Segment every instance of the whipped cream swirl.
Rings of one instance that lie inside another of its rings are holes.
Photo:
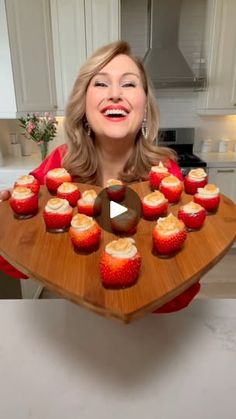
[[[196,180],[194,181],[199,181],[199,182],[203,180],[207,177],[207,173],[201,168],[196,168],[198,169],[192,169],[188,174],[189,179]]]
[[[163,203],[167,201],[165,197],[162,193],[158,191],[155,191],[147,195],[143,198],[143,202],[149,206],[150,206],[154,207]]]
[[[17,180],[17,184],[20,185],[24,185],[33,183],[35,179],[34,176],[30,175],[24,175],[20,177]]]
[[[69,203],[66,199],[56,198],[53,198],[49,199],[46,205],[45,210],[47,212],[61,214],[63,214],[68,212],[73,209],[70,207]]]
[[[123,259],[128,259],[132,258],[136,255],[137,251],[137,249],[135,245],[135,240],[131,238],[119,238],[121,239],[111,241],[111,242],[107,244],[105,248],[105,252],[112,256],[116,258]]]
[[[63,193],[69,193],[73,192],[79,188],[73,183],[71,182],[63,182],[58,188],[58,192]]]
[[[72,218],[71,225],[72,227],[79,231],[84,231],[88,230],[92,227],[94,226],[95,222],[93,218],[88,216],[84,214],[77,214]]]
[[[176,176],[172,175],[171,175],[169,176],[168,176],[163,179],[162,178],[161,184],[165,186],[169,186],[172,187],[177,186],[181,184],[181,182]]]
[[[219,189],[216,185],[212,184],[208,184],[203,187],[205,188],[198,188],[197,191],[198,196],[204,198],[210,198],[217,197],[219,194]]]
[[[160,162],[159,165],[155,166],[153,166],[151,167],[151,171],[157,173],[168,173],[168,169],[164,166],[162,162]]]
[[[188,214],[195,214],[201,211],[203,208],[202,206],[192,201],[188,202],[190,203],[185,204],[182,208],[183,211]]]
[[[34,193],[29,188],[21,186],[18,186],[13,189],[12,196],[15,199],[22,200],[30,197],[34,195]]]
[[[60,178],[66,176],[70,175],[69,174],[66,169],[62,168],[57,168],[53,169],[49,171],[48,170],[47,177],[56,178]]]
[[[95,201],[97,197],[97,194],[95,190],[91,189],[92,190],[87,190],[82,193],[82,198],[78,201],[79,203],[88,204],[94,204]]]
[[[184,223],[176,217],[171,213],[166,217],[162,217],[157,220],[157,223],[155,228],[157,228],[157,229],[161,235],[167,236],[171,235],[176,234],[181,231],[185,229]]]

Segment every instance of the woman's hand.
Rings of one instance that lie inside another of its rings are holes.
[[[0,190],[0,202],[7,200],[10,198],[11,194],[10,190]]]

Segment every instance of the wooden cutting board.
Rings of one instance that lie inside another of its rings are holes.
[[[27,220],[18,220],[14,217],[8,201],[0,203],[0,254],[12,264],[30,277],[35,278],[43,283],[46,287],[70,300],[105,316],[121,319],[125,322],[129,322],[150,312],[164,304],[180,294],[191,285],[200,279],[202,275],[219,261],[231,246],[236,236],[236,208],[234,203],[224,195],[221,196],[221,202],[217,214],[207,216],[203,229],[189,233],[183,249],[176,255],[168,259],[164,259],[152,254],[152,230],[156,221],[146,221],[141,219],[138,225],[137,232],[133,237],[142,258],[141,272],[137,283],[132,287],[122,290],[108,290],[103,287],[100,280],[98,266],[101,253],[108,242],[118,237],[114,234],[103,231],[100,249],[90,255],[82,255],[75,253],[68,233],[55,234],[46,232],[42,212],[45,205],[50,195],[45,187],[41,187],[39,202],[39,213],[34,217]],[[130,186],[141,198],[150,192],[148,182],[141,182]],[[168,211],[176,215],[179,206],[192,200],[191,196],[183,193],[181,200],[177,205],[170,206]],[[90,185],[78,184],[80,190],[92,189]],[[98,193],[101,188],[92,186]]]

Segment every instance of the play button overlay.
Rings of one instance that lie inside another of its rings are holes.
[[[128,209],[128,208],[114,201],[110,201],[110,219],[114,219],[113,218],[122,214],[129,210]]]
[[[137,225],[140,219],[141,215],[141,202],[139,197],[137,193],[133,191],[130,187],[126,187],[125,195],[123,200],[118,202],[114,200],[109,199],[107,192],[107,188],[105,188],[99,193],[97,198],[101,205],[101,212],[95,218],[97,222],[103,230],[115,234],[119,236],[128,235],[133,235],[136,231]]]

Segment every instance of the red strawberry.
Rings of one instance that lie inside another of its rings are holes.
[[[101,211],[101,202],[100,198],[96,198],[94,204],[84,204],[80,199],[77,203],[77,206],[78,212],[84,214],[88,216],[94,216],[98,215]]]
[[[54,194],[56,193],[58,188],[62,183],[67,182],[71,182],[72,180],[71,176],[68,174],[69,175],[64,175],[59,178],[55,178],[47,176],[46,177],[46,185],[50,193]]]
[[[200,194],[195,194],[194,197],[194,202],[198,203],[200,205],[204,208],[209,212],[216,212],[220,202],[220,196],[218,196],[210,198],[204,198],[200,196],[198,195]]]
[[[170,203],[175,203],[179,201],[180,200],[183,189],[183,186],[182,181],[179,185],[175,186],[166,186],[161,183],[159,189],[164,195],[169,202]]]
[[[101,235],[101,230],[99,226],[98,226],[97,223],[87,230],[83,231],[79,231],[75,228],[71,226],[69,230],[69,234],[72,242],[76,250],[84,252],[90,252],[96,250],[99,246]]]
[[[109,199],[112,200],[117,201],[119,202],[123,200],[125,196],[125,192],[126,190],[125,185],[112,185],[107,187],[107,194]]]
[[[197,191],[198,188],[200,188],[204,187],[207,183],[207,177],[204,179],[200,181],[196,181],[192,179],[189,178],[188,175],[184,178],[184,182],[185,192],[188,194],[194,195]]]
[[[154,228],[153,233],[153,245],[155,250],[161,255],[169,255],[174,253],[179,250],[183,245],[187,237],[187,233],[186,230],[183,230],[173,234],[169,235],[164,235],[160,234],[157,228]]]
[[[100,264],[100,273],[102,281],[103,286],[107,288],[124,288],[132,286],[137,280],[139,273],[141,265],[141,257],[138,252],[133,258],[129,259],[123,259],[114,257],[105,252],[101,255]]]
[[[163,178],[169,176],[169,173],[158,173],[151,170],[149,173],[149,181],[151,189],[154,190],[158,189]]]
[[[80,199],[81,195],[79,189],[77,189],[73,191],[68,193],[64,193],[59,191],[57,191],[57,195],[58,197],[63,199],[67,199],[67,200],[71,206],[75,207],[77,205],[77,201]]]
[[[69,228],[73,214],[71,209],[70,211],[65,213],[61,213],[49,212],[44,210],[43,215],[46,226],[49,231],[52,230],[65,230]]]
[[[183,221],[186,227],[190,229],[197,229],[201,228],[205,220],[206,216],[206,211],[203,207],[199,212],[195,213],[188,213],[184,211],[184,210],[180,208],[178,212],[178,218]]]
[[[9,203],[16,216],[18,215],[21,216],[32,216],[36,214],[38,210],[38,195],[36,194],[34,195],[24,199],[16,199],[12,196],[9,200]]]
[[[158,218],[159,216],[163,216],[166,215],[168,207],[168,201],[165,202],[155,207],[148,205],[144,202],[142,200],[142,213],[144,218],[148,220],[154,220]]]

